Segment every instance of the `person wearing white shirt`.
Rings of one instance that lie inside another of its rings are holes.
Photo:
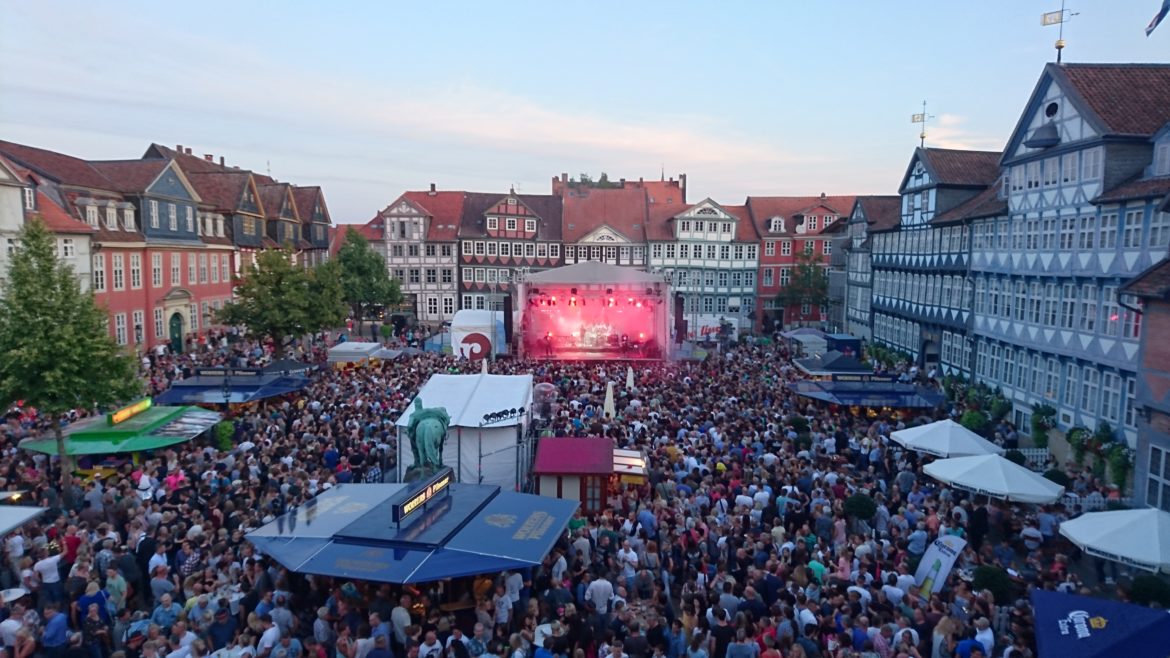
[[[522,574],[518,571],[514,571],[509,573],[505,580],[505,586],[508,597],[512,600],[513,608],[520,599],[520,593],[524,586],[524,580]]]
[[[633,550],[628,539],[623,544],[622,548],[618,550],[617,554],[618,562],[622,569],[622,573],[629,583],[635,576],[638,564],[638,557],[636,551]]]
[[[598,578],[590,583],[585,592],[585,598],[594,603],[597,611],[603,614],[608,611],[610,599],[613,597],[614,591],[612,584],[604,576]]]
[[[266,613],[260,616],[260,623],[265,626],[265,628],[258,643],[258,656],[261,658],[267,658],[280,640],[281,635],[279,627],[273,622],[271,616]]]

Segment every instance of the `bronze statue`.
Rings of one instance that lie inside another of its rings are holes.
[[[443,448],[450,421],[450,416],[444,407],[423,408],[421,398],[416,398],[414,402],[414,410],[406,430],[412,449],[414,462],[410,471],[421,472],[433,472],[443,467]]]

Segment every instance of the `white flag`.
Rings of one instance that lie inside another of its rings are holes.
[[[911,118],[912,123],[925,123],[925,113],[917,113],[912,115],[912,120]]]
[[[1063,23],[1064,11],[1049,12],[1042,14],[1042,26],[1048,26]]]

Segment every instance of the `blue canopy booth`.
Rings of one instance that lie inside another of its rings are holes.
[[[206,405],[243,404],[300,391],[310,383],[309,375],[315,366],[292,360],[281,360],[260,368],[196,368],[192,377],[174,382],[169,389],[154,398],[155,404],[202,404]]]
[[[1031,599],[1035,611],[1036,631],[1039,657],[1084,658],[1107,656],[1163,656],[1170,652],[1170,612],[1122,602],[1037,589],[1032,592]]]
[[[945,396],[941,393],[917,385],[892,381],[887,376],[858,374],[854,375],[835,374],[830,381],[814,381],[806,380],[789,383],[788,387],[799,396],[842,406],[870,408],[909,409],[929,409],[945,403]]]
[[[448,467],[425,482],[410,484],[340,484],[247,535],[257,549],[294,572],[398,584],[422,583],[528,567],[539,564],[563,534],[578,502],[504,491],[497,486],[456,483]]]

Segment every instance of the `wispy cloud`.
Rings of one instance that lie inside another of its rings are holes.
[[[944,113],[938,116],[933,123],[928,123],[926,128],[927,136],[926,140],[928,145],[943,148],[982,150],[998,150],[1003,148],[1003,137],[998,135],[994,136],[980,134],[967,129],[968,118],[960,115]]]

